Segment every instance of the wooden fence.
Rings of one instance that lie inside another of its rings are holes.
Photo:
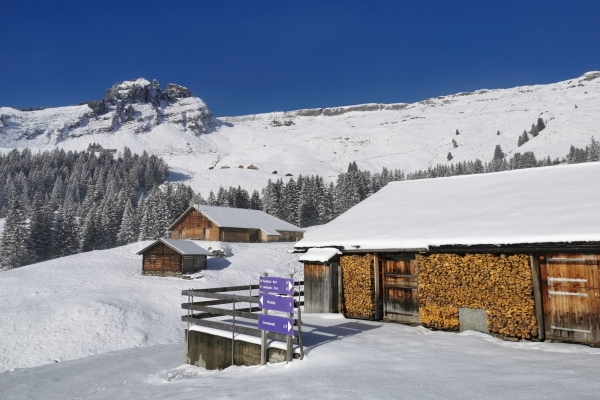
[[[258,321],[258,312],[262,310],[258,305],[258,294],[259,284],[216,288],[183,290],[182,295],[187,297],[187,302],[181,304],[182,309],[187,310],[187,314],[181,317],[182,321],[192,325],[198,325],[222,330],[234,333],[240,333],[260,337],[262,331],[257,328],[236,324],[235,317]],[[304,304],[303,298],[304,294],[303,287],[304,281],[295,282],[294,302],[296,309]],[[280,334],[269,332],[267,338],[286,342],[288,336]],[[229,316],[233,317],[231,322],[224,320],[210,320],[211,318]],[[232,308],[225,308],[215,307],[231,304]],[[298,337],[294,336],[294,343],[298,343]],[[232,294],[228,292],[238,292],[238,294]],[[196,298],[201,298],[201,301],[196,301]],[[216,300],[202,300],[207,298]]]

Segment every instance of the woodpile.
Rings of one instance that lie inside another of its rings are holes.
[[[373,262],[373,256],[369,254],[364,256],[356,255],[348,255],[340,257],[340,265],[342,269],[343,289],[343,305],[344,315],[350,317],[371,319],[374,315],[374,289]]]
[[[462,307],[486,310],[488,319],[488,330],[493,333],[521,338],[530,338],[537,335],[537,323],[535,315],[532,278],[528,255],[514,255],[468,254],[463,256],[451,254],[418,255],[418,288],[420,308],[420,321],[422,325],[434,328],[455,330],[459,328],[458,309]]]

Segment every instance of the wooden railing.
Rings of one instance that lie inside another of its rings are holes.
[[[235,317],[259,321],[257,312],[262,310],[258,305],[258,294],[259,284],[254,285],[247,285],[202,289],[190,289],[182,291],[182,295],[188,298],[187,302],[181,304],[181,308],[187,310],[187,315],[182,315],[181,320],[189,325],[198,325],[222,330],[235,333],[240,333],[260,337],[262,331],[257,328],[236,324]],[[294,298],[295,308],[304,305],[303,297],[304,293],[302,289],[304,281],[294,282],[295,288]],[[269,332],[267,338],[286,342],[287,335]],[[233,317],[231,322],[224,320],[215,321],[210,318],[229,316]],[[215,306],[232,304],[232,308],[222,308]],[[206,300],[196,301],[196,298],[208,298],[217,300]],[[294,336],[294,342],[297,343],[298,338]],[[232,294],[228,292],[237,292],[241,294]]]

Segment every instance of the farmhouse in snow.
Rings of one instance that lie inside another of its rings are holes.
[[[185,240],[177,240],[161,238],[151,244],[137,253],[143,256],[142,271],[142,275],[173,276],[178,276],[185,274],[193,273],[207,268],[207,257],[213,254],[191,241]]]
[[[600,344],[600,277],[598,269],[600,248],[600,162],[476,175],[397,182],[392,183],[296,244],[305,273],[305,307],[312,312],[342,312],[347,316],[370,319],[383,319],[447,330],[477,330],[505,337],[539,340],[547,339]]]
[[[262,242],[295,241],[302,239],[304,230],[261,211],[255,210],[203,205],[195,205],[188,208],[168,229],[171,233],[171,239],[191,239],[230,242]]]

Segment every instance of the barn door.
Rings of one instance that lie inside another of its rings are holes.
[[[382,280],[383,306],[383,313],[384,319],[407,323],[419,324],[419,310],[417,282],[417,263],[415,255],[385,256],[384,254],[381,258]]]
[[[544,293],[545,329],[547,338],[568,339],[579,341],[594,342],[599,341],[598,330],[598,308],[599,294],[598,265],[596,255],[570,254],[551,254],[546,257],[542,274]]]

